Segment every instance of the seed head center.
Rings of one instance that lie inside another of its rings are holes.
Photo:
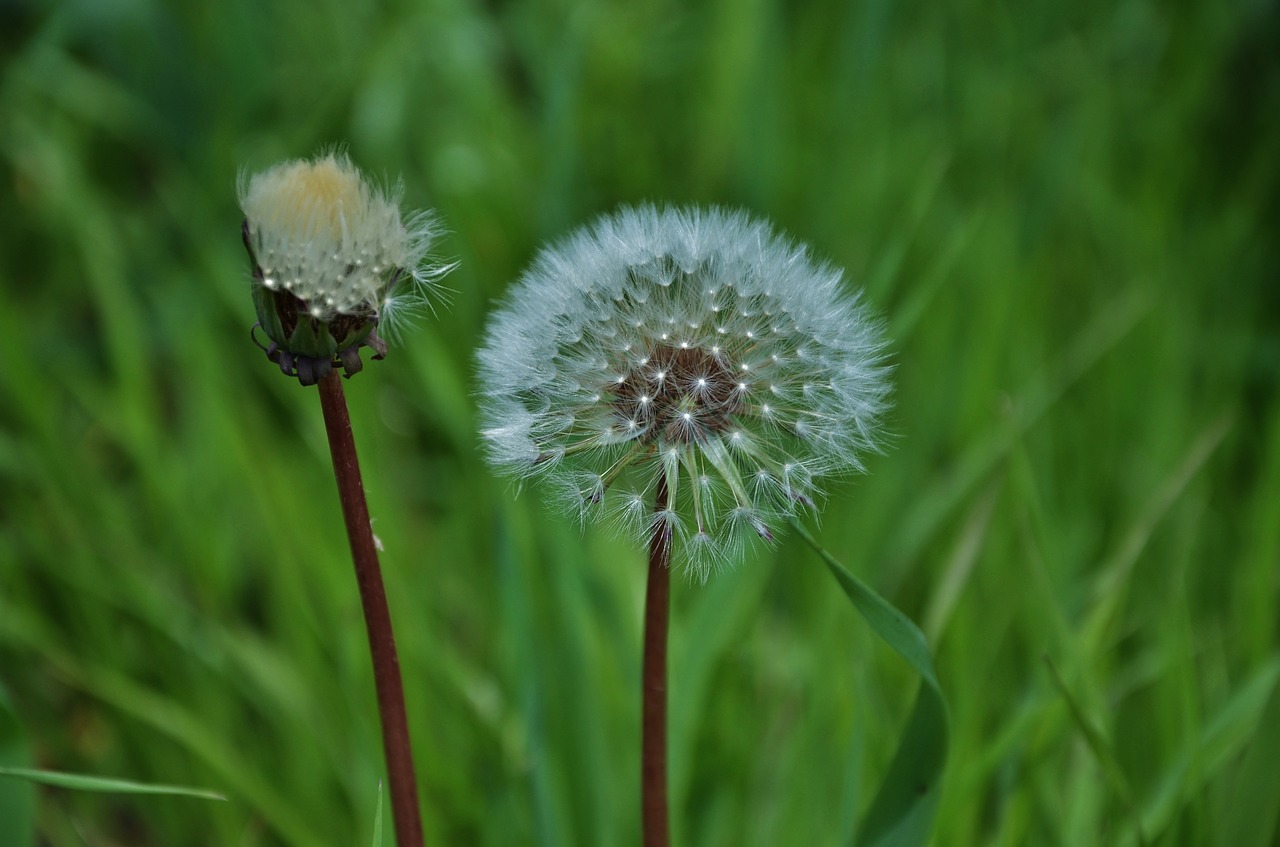
[[[742,392],[738,390],[739,379],[734,377],[720,358],[699,347],[672,347],[661,343],[653,348],[646,358],[609,387],[615,412],[629,432],[640,432],[651,438],[660,434],[667,441],[692,442],[729,428],[731,417],[743,407]]]

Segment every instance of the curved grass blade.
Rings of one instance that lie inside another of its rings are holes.
[[[923,680],[916,702],[888,771],[859,829],[857,843],[869,847],[921,847],[929,842],[939,797],[948,744],[948,715],[944,696],[938,683],[931,653],[923,633],[909,618],[849,571],[819,544],[798,520],[792,519],[791,524],[800,537],[809,544],[824,562],[853,604],[878,636],[905,659]]]
[[[226,801],[227,797],[209,790],[182,786],[142,783],[122,779],[108,778],[33,769],[0,766],[0,777],[12,777],[54,787],[93,792],[181,796],[212,800]]]

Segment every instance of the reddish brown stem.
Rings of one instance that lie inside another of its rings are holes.
[[[424,843],[403,690],[392,626],[363,487],[349,416],[339,373],[335,370],[319,381],[320,398],[370,646],[381,725],[396,839],[398,847],[421,847]]]
[[[659,521],[650,540],[647,588],[645,606],[642,695],[642,826],[644,847],[668,847],[670,841],[667,784],[667,645],[669,622],[669,595],[671,534],[669,526]],[[660,474],[656,493],[655,518],[667,508],[668,491],[665,479]]]

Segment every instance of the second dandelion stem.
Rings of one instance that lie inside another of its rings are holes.
[[[659,475],[655,504],[655,527],[649,545],[648,577],[645,606],[642,693],[642,826],[644,847],[668,847],[670,842],[667,785],[667,645],[669,614],[669,592],[671,536],[669,527],[660,515],[667,510],[668,491],[664,475]]]
[[[397,847],[421,847],[424,843],[403,690],[390,615],[370,522],[349,415],[339,373],[333,370],[319,381],[319,391],[341,504],[356,574],[371,652],[396,837]]]

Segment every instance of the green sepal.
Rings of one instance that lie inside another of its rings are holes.
[[[336,341],[335,351],[339,353],[351,347],[363,344],[368,340],[376,325],[376,321],[372,319],[365,319],[362,323],[354,327],[347,332],[344,338]]]
[[[331,359],[337,354],[338,346],[330,333],[328,324],[320,321],[300,316],[292,334],[281,346],[295,356],[304,356],[317,359]]]
[[[269,339],[281,349],[297,357],[306,357],[316,359],[332,359],[344,350],[366,343],[376,325],[376,320],[355,315],[337,314],[327,322],[310,317],[306,310],[306,303],[287,294],[269,289],[257,282],[252,289],[252,295],[260,326]],[[281,307],[296,309],[293,332],[286,334],[280,312]]]
[[[260,326],[269,339],[279,345],[284,346],[286,341],[284,331],[274,303],[274,293],[259,282],[255,282],[252,287],[252,297]]]

